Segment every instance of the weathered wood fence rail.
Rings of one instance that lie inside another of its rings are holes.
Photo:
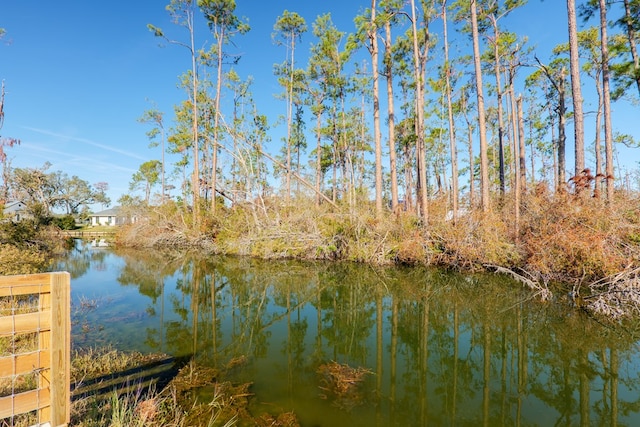
[[[70,275],[65,272],[51,273],[0,277],[0,300],[2,307],[0,322],[0,342],[5,343],[0,354],[0,382],[3,390],[7,390],[0,399],[0,424],[4,419],[35,411],[38,425],[66,426],[70,420]],[[27,340],[35,335],[34,347],[19,353],[16,344]],[[35,387],[28,388],[30,382],[23,379],[30,375],[35,377]]]
[[[88,238],[92,238],[109,237],[115,236],[115,231],[78,231],[68,230],[63,232],[70,237]]]

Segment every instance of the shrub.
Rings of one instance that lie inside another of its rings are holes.
[[[5,244],[0,246],[0,275],[32,274],[43,270],[46,266],[48,261],[45,255],[41,252],[35,249],[23,248],[22,249],[10,244]]]
[[[511,225],[506,219],[510,215],[504,215],[500,212],[492,211],[485,213],[477,210],[459,218],[456,223],[452,221],[436,221],[433,225],[431,230],[438,253],[437,263],[460,268],[474,270],[484,269],[485,265],[495,265],[511,267],[520,265],[522,261],[522,255],[512,236]]]
[[[58,217],[53,217],[52,219],[52,223],[58,227],[63,230],[74,230],[76,227],[76,223],[75,218],[71,215],[66,215]]]
[[[38,234],[38,228],[37,224],[29,220],[25,220],[17,222],[4,222],[0,223],[0,243],[9,244],[22,247],[34,245]]]
[[[521,246],[526,253],[528,269],[539,272],[550,278],[564,281],[591,280],[607,276],[616,272],[622,271],[633,258],[631,253],[632,247],[627,244],[629,234],[624,231],[628,222],[622,215],[618,215],[616,206],[605,206],[602,201],[595,199],[578,199],[568,196],[557,196],[552,199],[528,199],[523,215],[523,225],[521,231]]]
[[[524,270],[538,278],[571,282],[602,277],[625,269],[640,258],[640,204],[637,200],[623,199],[617,205],[606,206],[601,200],[537,191],[523,197],[518,225],[514,220],[513,196],[509,194],[494,200],[489,211],[467,210],[454,221],[447,221],[448,202],[446,198],[434,198],[429,204],[429,220],[426,224],[412,212],[393,213],[386,211],[379,218],[372,203],[366,202],[335,207],[327,203],[317,206],[313,198],[298,197],[289,205],[276,198],[239,203],[232,207],[220,206],[215,215],[200,221],[198,229],[193,228],[191,212],[173,203],[148,209],[137,223],[121,229],[118,242],[134,246],[199,246],[209,251],[266,258],[291,258],[336,259],[377,264],[395,263],[431,265],[435,264],[467,270],[483,270],[490,266]]]

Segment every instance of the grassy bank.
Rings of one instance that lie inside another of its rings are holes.
[[[164,355],[144,355],[136,352],[124,353],[108,348],[77,351],[72,360],[72,412],[70,425],[80,427],[110,426],[115,427],[147,426],[152,425],[169,427],[255,425],[247,409],[248,402],[251,395],[248,391],[250,384],[233,384],[225,379],[230,366],[219,370],[200,366],[192,360],[175,360]],[[203,388],[215,389],[212,398],[200,398],[197,391]]]
[[[637,278],[636,269],[640,268],[640,200],[620,198],[607,206],[603,200],[570,195],[558,196],[541,191],[525,197],[521,205],[519,221],[515,221],[515,209],[510,197],[493,201],[493,208],[488,212],[464,210],[455,221],[446,219],[448,211],[446,200],[434,200],[429,207],[429,220],[425,223],[412,212],[386,213],[379,217],[375,215],[374,207],[366,203],[336,208],[327,204],[317,206],[312,200],[300,199],[289,205],[273,198],[263,203],[243,203],[230,208],[220,206],[215,215],[203,218],[194,227],[192,215],[173,204],[150,208],[138,213],[144,220],[121,229],[117,238],[119,244],[138,247],[197,246],[209,252],[270,258],[320,259],[385,264],[401,264],[439,266],[466,271],[495,270],[511,274],[545,297],[550,297],[553,285],[580,301],[586,301],[615,281],[636,284]]]
[[[620,200],[612,206],[606,206],[602,200],[552,196],[542,194],[528,197],[524,202],[518,227],[515,222],[513,204],[494,202],[495,208],[489,212],[465,210],[456,221],[446,220],[447,210],[445,201],[437,200],[430,205],[429,221],[425,224],[411,212],[386,213],[379,219],[371,207],[360,203],[355,209],[345,206],[338,210],[328,205],[317,206],[310,200],[300,200],[289,206],[273,203],[262,206],[243,204],[230,208],[219,208],[215,218],[205,218],[197,229],[193,226],[191,217],[172,204],[150,208],[141,213],[145,220],[120,229],[117,238],[119,244],[137,247],[200,246],[213,252],[271,258],[327,259],[384,264],[398,263],[445,266],[463,270],[480,270],[498,266],[526,271],[545,280],[573,283],[582,280],[596,280],[637,265],[640,258],[640,200]]]
[[[122,352],[108,348],[77,350],[72,357],[71,372],[72,397],[70,426],[79,427],[138,427],[155,426],[170,427],[299,426],[296,417],[291,413],[254,415],[249,412],[248,403],[252,396],[249,383],[235,384],[225,379],[228,373],[243,365],[234,359],[221,369],[200,366],[192,360],[187,361],[175,360],[163,354],[146,355],[135,352]],[[8,420],[0,420],[0,426],[25,427],[34,425],[38,421],[35,413],[27,413]],[[200,393],[202,389],[213,390],[211,396]],[[157,366],[168,366],[163,370],[158,371]],[[0,382],[0,391],[4,391]]]

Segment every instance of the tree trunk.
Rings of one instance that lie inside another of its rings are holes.
[[[337,179],[338,157],[337,152],[338,148],[337,131],[337,127],[336,100],[334,99],[331,113],[332,127],[332,199],[333,203],[337,203]]]
[[[636,40],[636,36],[633,24],[634,19],[631,13],[630,0],[624,0],[625,16],[625,24],[627,32],[627,37],[629,41],[629,46],[632,57],[633,63],[633,74],[638,90],[640,96],[640,61],[639,56],[637,50]],[[635,20],[639,19],[637,16]]]
[[[578,176],[585,168],[584,131],[583,101],[581,89],[580,70],[576,15],[575,0],[567,0],[568,29],[569,35],[570,61],[570,70],[571,78],[574,120],[575,156],[575,167],[574,176]]]
[[[222,48],[225,35],[222,27],[221,32],[218,38],[217,67],[217,72],[216,93],[214,110],[214,138],[212,150],[211,190],[211,214],[214,215],[216,210],[216,192],[217,170],[217,155],[218,147],[219,129],[218,131],[220,113],[219,109],[220,107],[220,102],[222,83]]]
[[[396,211],[398,207],[398,190],[397,165],[395,135],[395,119],[394,106],[392,56],[391,55],[392,48],[391,25],[389,19],[385,24],[385,56],[387,87],[388,115],[389,158],[390,164],[391,194],[391,203],[392,211]]]
[[[526,178],[526,159],[525,136],[525,130],[523,106],[523,100],[522,95],[518,96],[516,101],[518,130],[519,152],[519,168],[521,191],[522,193],[526,193],[527,189]],[[532,169],[532,175],[535,170]]]
[[[523,149],[523,142],[521,146],[521,138],[524,136],[520,134],[520,127],[518,123],[519,111],[518,101],[516,101],[514,89],[512,84],[510,84],[509,95],[511,102],[511,112],[513,143],[513,158],[514,198],[514,224],[515,232],[514,234],[516,242],[519,240],[520,212],[520,207],[523,181],[521,173],[524,158],[521,149]]]
[[[565,120],[566,111],[565,88],[565,80],[563,75],[560,80],[559,85],[559,104],[557,113],[558,115],[558,133],[557,156],[557,190],[562,193],[565,189],[566,180],[565,171],[566,167],[565,160],[566,143]]]
[[[469,162],[469,183],[470,187],[469,194],[469,205],[470,209],[473,209],[475,204],[475,169],[473,153],[473,129],[472,122],[469,118],[468,113],[468,105],[466,95],[466,91],[462,91],[461,98],[461,105],[460,105],[463,116],[466,123],[468,156]]]
[[[552,162],[553,179],[554,187],[557,191],[559,187],[559,182],[557,162],[557,148],[558,150],[555,134],[555,113],[556,111],[550,102],[547,107],[549,111],[549,125],[551,134],[552,148],[552,154],[551,158]],[[541,153],[541,161],[543,165],[544,174],[545,178],[547,171],[544,150]]]
[[[500,59],[499,44],[500,34],[495,16],[490,15],[490,19],[494,30],[494,70],[496,81],[497,114],[498,137],[499,169],[499,179],[501,196],[504,196],[505,190],[505,168],[504,145],[504,129],[503,106],[502,98],[503,96],[501,84]]]
[[[602,77],[604,112],[605,143],[606,163],[606,167],[607,199],[609,203],[613,202],[614,192],[613,145],[613,137],[611,117],[609,70],[608,40],[607,33],[607,13],[605,0],[599,0],[600,12],[601,45],[602,61]]]
[[[333,203],[337,203],[337,167],[338,169],[337,160],[337,144],[334,140],[333,144],[332,161],[332,198]]]
[[[415,122],[416,140],[416,149],[418,176],[418,180],[417,184],[418,190],[418,204],[420,207],[420,214],[424,221],[428,221],[428,204],[427,189],[426,166],[423,125],[424,127],[424,108],[423,85],[424,83],[420,65],[420,51],[418,45],[418,40],[417,25],[415,9],[415,0],[411,0],[412,32],[414,56],[414,71],[416,88],[415,89],[415,100],[416,118]]]
[[[316,131],[317,144],[316,151],[316,180],[315,184],[316,200],[316,205],[319,206],[321,201],[321,197],[322,165],[321,166],[322,152],[321,138],[322,134],[321,132],[322,124],[322,108],[319,103],[319,110],[317,114]]]
[[[378,66],[378,55],[377,24],[375,23],[376,13],[376,0],[372,0],[371,5],[371,17],[369,33],[372,64],[373,90],[373,115],[375,154],[375,171],[376,213],[379,218],[382,214],[383,205],[382,196],[382,153],[381,142],[380,119],[379,93]]]
[[[468,149],[470,176],[470,188],[469,205],[472,210],[475,203],[475,168],[473,152],[473,131],[472,126],[470,122],[467,122],[467,129]]]
[[[412,172],[413,168],[411,148],[409,144],[405,144],[403,147],[404,171],[405,191],[405,203],[409,211],[414,211],[414,202],[412,193],[411,189],[414,188],[413,176]]]
[[[447,21],[446,6],[447,0],[442,0],[442,7],[443,31],[444,40],[445,68],[446,90],[449,128],[449,135],[451,162],[451,172],[452,180],[451,197],[453,218],[454,224],[457,220],[458,204],[458,176],[457,153],[455,127],[453,114],[450,64],[449,61],[448,42]]]
[[[599,198],[601,194],[601,185],[599,176],[601,176],[604,172],[603,167],[601,141],[602,123],[603,111],[603,93],[602,86],[599,81],[599,72],[596,76],[596,88],[598,99],[598,104],[596,114],[596,122],[595,131],[594,146],[596,165],[596,179],[594,191],[594,198]]]
[[[476,88],[478,115],[478,128],[480,143],[480,150],[481,200],[482,210],[486,213],[489,209],[490,204],[489,195],[489,186],[488,163],[485,115],[484,96],[483,92],[482,75],[480,60],[480,53],[477,14],[477,7],[476,0],[471,0],[470,5],[472,30]]]
[[[199,155],[198,113],[197,106],[197,91],[198,93],[197,69],[194,32],[194,21],[193,10],[189,10],[187,19],[190,33],[190,45],[192,65],[192,83],[193,111],[192,122],[193,144],[193,161],[194,167],[192,177],[193,220],[193,223],[196,228],[199,223],[199,206],[200,188]]]
[[[292,126],[293,104],[293,90],[294,68],[295,35],[292,33],[291,40],[291,60],[289,72],[289,80],[287,90],[287,130],[286,153],[286,160],[287,170],[285,175],[286,179],[286,200],[288,204],[291,196],[291,142]]]

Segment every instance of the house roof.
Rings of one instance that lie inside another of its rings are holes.
[[[89,216],[93,217],[98,217],[115,216],[119,215],[120,211],[120,207],[118,206],[114,206],[116,207],[111,208],[98,212],[94,213]]]
[[[25,209],[26,207],[27,206],[23,203],[19,201],[8,201],[4,206],[4,213],[12,213],[21,211]]]

